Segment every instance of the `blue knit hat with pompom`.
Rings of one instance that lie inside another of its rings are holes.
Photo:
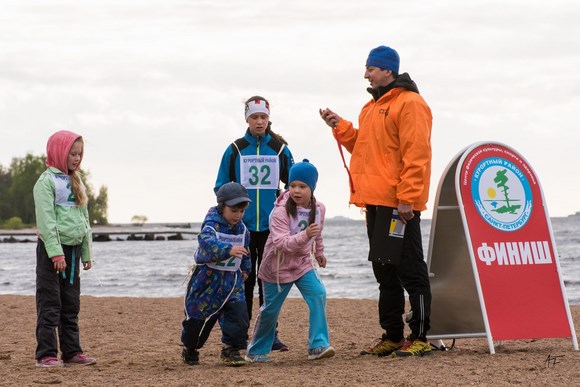
[[[315,166],[310,163],[308,159],[303,159],[303,161],[295,164],[291,167],[289,174],[289,183],[296,181],[300,181],[306,183],[310,188],[313,193],[315,190],[318,178],[318,172]]]

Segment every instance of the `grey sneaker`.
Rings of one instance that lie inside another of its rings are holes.
[[[314,360],[333,357],[335,354],[335,349],[331,346],[321,346],[323,347],[318,347],[313,349],[309,349],[308,352],[308,360]]]
[[[246,354],[245,356],[245,360],[249,363],[261,363],[270,362],[271,360],[268,355],[262,354],[258,354],[254,355]]]

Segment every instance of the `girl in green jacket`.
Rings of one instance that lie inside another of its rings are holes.
[[[79,267],[82,261],[84,271],[90,269],[92,265],[90,248],[92,239],[87,206],[87,194],[78,172],[83,156],[84,143],[80,135],[67,131],[58,131],[48,139],[46,163],[47,169],[38,179],[33,189],[38,234],[36,280],[37,325],[36,330],[37,345],[35,357],[37,367],[47,368],[74,365],[86,365],[95,364],[96,360],[84,354],[80,344],[78,317],[80,306],[80,288]],[[60,341],[61,359],[57,358]]]

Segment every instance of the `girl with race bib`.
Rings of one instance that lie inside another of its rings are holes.
[[[273,132],[271,128],[270,115],[270,104],[266,99],[260,96],[254,96],[245,101],[245,119],[248,125],[245,135],[230,144],[224,153],[219,168],[214,191],[218,190],[223,184],[233,181],[240,183],[247,189],[252,200],[244,215],[243,221],[250,231],[250,251],[252,266],[249,276],[245,283],[245,293],[248,315],[251,321],[255,286],[258,281],[259,306],[263,305],[263,293],[262,284],[256,275],[262,260],[264,247],[269,234],[269,216],[273,208],[279,189],[280,182],[287,184],[289,171],[294,162],[292,154],[287,146],[287,142],[279,135]],[[276,335],[272,350],[285,351],[289,348],[279,340]]]
[[[80,266],[86,271],[92,267],[91,247],[92,237],[87,206],[88,197],[79,173],[80,164],[84,154],[84,144],[81,136],[72,132],[63,130],[55,133],[48,139],[46,161],[47,168],[38,179],[33,190],[38,240],[36,251],[37,260],[36,273],[36,297],[37,319],[36,334],[37,344],[35,357],[37,367],[47,368],[76,365],[88,365],[95,364],[96,360],[84,354],[80,344],[78,317],[80,309]],[[58,358],[58,346],[60,342],[61,359]]]
[[[268,356],[275,334],[276,323],[283,303],[293,285],[296,285],[309,307],[308,359],[313,360],[335,356],[335,350],[330,344],[326,313],[326,290],[317,273],[315,262],[323,269],[326,265],[322,235],[325,216],[325,206],[316,200],[313,195],[319,175],[315,167],[305,159],[291,168],[289,175],[289,189],[278,198],[270,220],[270,233],[264,251],[264,258],[258,274],[263,283],[265,299],[254,327],[254,333],[247,351],[246,360],[253,362],[266,362],[270,360]]]
[[[245,300],[243,282],[247,277],[251,266],[248,250],[250,235],[242,220],[245,211],[251,201],[246,189],[238,183],[230,182],[220,187],[217,193],[217,206],[210,208],[202,224],[198,240],[199,246],[195,254],[195,265],[187,287],[185,299],[185,318],[182,323],[181,340],[183,344],[182,359],[187,365],[199,365],[199,349],[203,347],[216,321],[221,317],[222,343],[221,360],[229,366],[240,366],[246,364],[239,351],[246,347],[246,336],[249,323]]]

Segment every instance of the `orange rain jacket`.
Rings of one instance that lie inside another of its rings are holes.
[[[350,169],[354,185],[354,192],[351,191],[350,203],[360,207],[368,205],[379,205],[397,208],[399,203],[412,204],[415,211],[425,211],[429,193],[431,165],[431,149],[430,140],[432,124],[432,116],[430,108],[419,94],[415,84],[405,72],[397,78],[393,88],[376,100],[372,99],[363,107],[359,117],[359,129],[354,128],[352,123],[342,119],[333,130],[336,138],[351,154]]]

